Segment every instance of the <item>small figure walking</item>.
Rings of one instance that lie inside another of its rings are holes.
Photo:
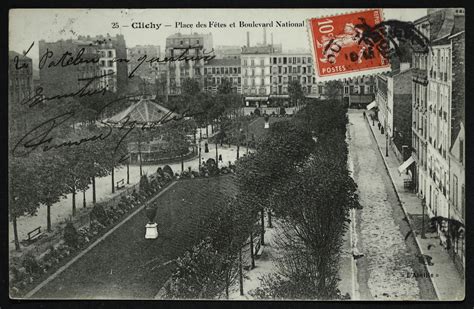
[[[223,162],[222,156],[220,153],[218,157],[219,162]]]
[[[205,146],[205,153],[208,153],[209,151],[208,144],[206,141]]]

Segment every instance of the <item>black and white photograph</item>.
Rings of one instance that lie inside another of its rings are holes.
[[[8,15],[8,295],[12,300],[84,300],[361,301],[463,301],[465,297],[466,238],[465,233],[465,8],[353,8],[340,9],[277,9],[13,8]]]

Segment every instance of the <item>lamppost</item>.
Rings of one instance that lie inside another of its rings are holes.
[[[199,172],[201,169],[201,138],[200,136],[199,143],[199,166],[198,164],[199,168]]]

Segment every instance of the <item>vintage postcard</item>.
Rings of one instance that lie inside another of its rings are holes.
[[[8,134],[9,138],[9,294],[11,299],[126,299],[130,300],[201,299],[222,300],[459,301],[465,298],[465,19],[465,8],[277,9],[48,9],[10,9],[9,16]]]

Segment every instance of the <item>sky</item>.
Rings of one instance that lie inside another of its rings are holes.
[[[34,66],[37,66],[38,56],[38,41],[43,39],[48,42],[52,42],[62,39],[73,39],[80,35],[109,35],[123,34],[128,48],[138,45],[160,45],[162,53],[165,47],[166,37],[179,31],[184,34],[195,33],[212,33],[214,47],[218,45],[233,45],[242,46],[246,44],[246,32],[250,31],[250,45],[263,42],[263,28],[242,28],[238,27],[240,21],[248,23],[253,21],[260,23],[274,21],[300,23],[309,18],[333,15],[354,11],[354,9],[11,9],[9,23],[9,50],[20,52],[28,49],[31,44],[35,43],[27,56],[33,59]],[[270,42],[270,34],[273,33],[274,44],[281,43],[284,50],[295,49],[309,49],[309,40],[306,27],[273,27],[267,29],[267,42]],[[412,21],[426,15],[427,9],[411,9],[384,9],[384,18]],[[207,25],[211,22],[222,23],[229,25],[235,21],[237,25],[236,29],[228,27],[222,28],[176,28],[178,22],[195,25],[198,21]],[[135,22],[162,24],[159,29],[133,29],[130,25]],[[113,22],[120,24],[118,28],[112,29]]]

